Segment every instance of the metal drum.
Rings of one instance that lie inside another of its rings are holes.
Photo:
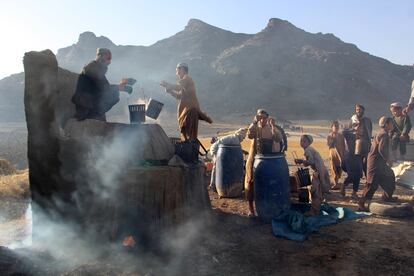
[[[243,155],[242,150],[240,145],[219,145],[216,160],[216,187],[218,194],[222,197],[237,197],[241,196],[243,188]]]
[[[256,155],[254,163],[254,185],[256,210],[259,217],[265,221],[269,222],[274,217],[278,216],[284,211],[290,209],[290,192],[289,171],[287,162],[283,154],[274,154],[270,155]]]

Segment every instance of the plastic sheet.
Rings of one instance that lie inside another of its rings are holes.
[[[335,224],[341,221],[352,220],[366,216],[370,213],[355,212],[347,208],[341,207],[335,207],[324,203],[321,207],[321,214],[316,216],[305,216],[303,213],[310,209],[310,204],[292,204],[290,210],[286,211],[279,216],[272,219],[272,231],[275,236],[297,241],[305,241],[311,233],[319,231],[320,227]]]

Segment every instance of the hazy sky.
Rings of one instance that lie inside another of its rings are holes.
[[[414,0],[291,0],[282,1],[220,0],[164,1],[158,0],[136,1],[82,0],[0,0],[0,29],[2,58],[0,64],[0,79],[11,74],[23,71],[22,58],[26,51],[49,49],[56,53],[57,49],[71,45],[77,42],[79,34],[85,31],[92,31],[98,36],[106,36],[116,44],[127,45],[150,45],[161,39],[171,36],[183,29],[190,18],[196,18],[218,27],[235,32],[256,33],[265,27],[269,18],[275,17],[289,21],[298,27],[309,32],[333,33],[343,41],[356,44],[362,50],[387,59],[398,64],[414,64]]]

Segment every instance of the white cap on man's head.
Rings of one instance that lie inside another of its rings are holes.
[[[390,107],[402,108],[403,106],[401,102],[395,102],[391,104]]]
[[[105,48],[97,48],[96,53],[97,56],[101,56],[105,54],[111,54],[111,51],[109,49]]]
[[[269,114],[266,110],[262,109],[258,109],[256,114],[259,115],[264,115],[268,117],[269,115]]]
[[[180,62],[182,63],[178,63],[176,67],[177,68],[183,68],[183,67],[188,69],[189,67],[187,63],[186,63]]]

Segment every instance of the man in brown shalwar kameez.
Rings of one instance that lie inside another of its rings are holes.
[[[327,138],[327,144],[329,148],[330,168],[332,176],[334,180],[334,184],[332,188],[333,189],[339,188],[338,181],[340,179],[342,172],[342,168],[341,164],[342,164],[344,158],[345,146],[345,140],[343,135],[339,131],[339,121],[334,121],[331,125],[331,131]]]
[[[372,199],[375,192],[380,185],[383,190],[382,200],[388,200],[392,199],[392,196],[395,189],[395,176],[393,171],[390,167],[391,165],[389,149],[390,141],[388,132],[393,129],[392,118],[386,117],[380,117],[379,124],[381,129],[374,139],[371,149],[368,155],[367,170],[367,185],[359,202],[359,210],[366,211],[365,202]]]
[[[283,139],[282,135],[279,131],[273,118],[269,118],[269,114],[263,109],[259,109],[253,120],[253,122],[249,127],[247,133],[247,138],[252,140],[250,146],[248,158],[246,163],[245,184],[245,195],[249,205],[249,216],[254,216],[254,207],[253,203],[254,199],[254,176],[253,172],[254,158],[257,153],[272,153],[280,152],[280,143]]]
[[[212,120],[211,118],[201,111],[196,94],[196,90],[194,82],[188,74],[188,65],[184,63],[179,63],[176,68],[176,74],[179,79],[178,84],[171,84],[165,81],[161,81],[160,85],[165,87],[167,93],[168,93],[178,100],[177,117],[182,140],[196,140],[198,132],[198,121],[203,120],[211,124]]]

